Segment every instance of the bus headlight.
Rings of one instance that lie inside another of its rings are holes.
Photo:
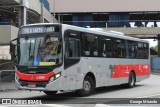
[[[49,82],[52,82],[57,79],[61,76],[61,73],[58,73],[56,74],[52,77],[51,77]]]
[[[55,79],[57,79],[62,75],[59,73],[55,75]]]

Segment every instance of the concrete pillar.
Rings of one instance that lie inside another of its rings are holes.
[[[58,23],[61,23],[61,16],[62,15],[58,14]]]
[[[160,38],[159,40],[160,36],[159,34],[158,37],[158,57],[160,57]]]
[[[21,5],[18,9],[18,15],[19,13],[18,20],[19,23],[18,27],[23,26],[21,25],[26,25],[27,23],[27,13],[28,3],[27,5],[28,1],[27,0],[23,0],[21,1],[22,7]]]
[[[14,16],[11,20],[11,25],[16,26],[16,18]]]
[[[146,21],[145,20],[145,25],[143,26],[147,27],[148,22]]]
[[[44,10],[44,5],[42,3],[41,5],[41,14],[40,19],[40,23],[44,23],[44,11],[43,8]]]
[[[22,14],[22,24],[25,25],[27,24],[27,9],[24,7],[22,7],[23,12],[22,10],[23,13]]]
[[[157,27],[157,23],[158,22],[154,21],[154,27]]]
[[[56,6],[55,8],[56,4],[56,0],[54,0],[54,19],[56,14],[55,15],[55,10]]]
[[[23,26],[21,25],[26,25],[27,23],[27,9],[24,7],[19,7],[19,12],[18,10],[19,15],[18,20],[19,24],[18,27]]]
[[[26,25],[27,23],[27,9],[29,8],[29,4],[28,0],[23,0],[21,1],[23,6],[22,9],[22,25]]]
[[[21,27],[22,25],[22,7],[19,7],[18,12],[18,27]]]
[[[62,24],[63,22],[63,15],[61,15],[61,20],[60,20]]]

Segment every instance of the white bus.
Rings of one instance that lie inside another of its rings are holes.
[[[18,37],[10,42],[10,46],[12,47],[16,46],[12,43],[17,41],[16,48],[17,48],[16,55],[14,55],[13,48],[11,48],[10,52],[16,59],[16,69],[15,78],[16,86],[18,89],[42,91],[48,95],[52,95],[57,93],[57,91],[76,91],[81,96],[86,96],[90,95],[94,92],[95,88],[99,87],[117,85],[124,85],[131,88],[135,86],[135,83],[145,79],[150,76],[150,59],[149,44],[147,41],[136,38],[130,37],[125,36],[120,33],[107,31],[105,32],[103,31],[91,30],[84,28],[63,24],[50,24],[46,23],[44,24],[34,24],[30,25],[22,26],[19,31]]]

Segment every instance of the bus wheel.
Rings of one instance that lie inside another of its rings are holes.
[[[133,88],[135,86],[136,78],[134,73],[132,71],[129,76],[129,80],[127,86],[129,88]]]
[[[58,92],[56,91],[43,91],[45,94],[50,95],[54,95]]]
[[[86,76],[83,82],[83,86],[82,89],[81,89],[77,91],[80,96],[88,96],[92,94],[94,92],[95,88],[94,82],[92,78],[90,76]]]

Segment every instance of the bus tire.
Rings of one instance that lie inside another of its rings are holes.
[[[87,76],[84,78],[83,85],[82,89],[81,89],[77,91],[79,96],[81,96],[82,97],[91,95],[94,91],[95,89],[95,85],[93,79],[89,76]]]
[[[128,83],[126,84],[128,88],[132,88],[135,87],[136,78],[134,72],[130,72]]]
[[[47,95],[55,95],[57,92],[58,91],[42,91]]]

